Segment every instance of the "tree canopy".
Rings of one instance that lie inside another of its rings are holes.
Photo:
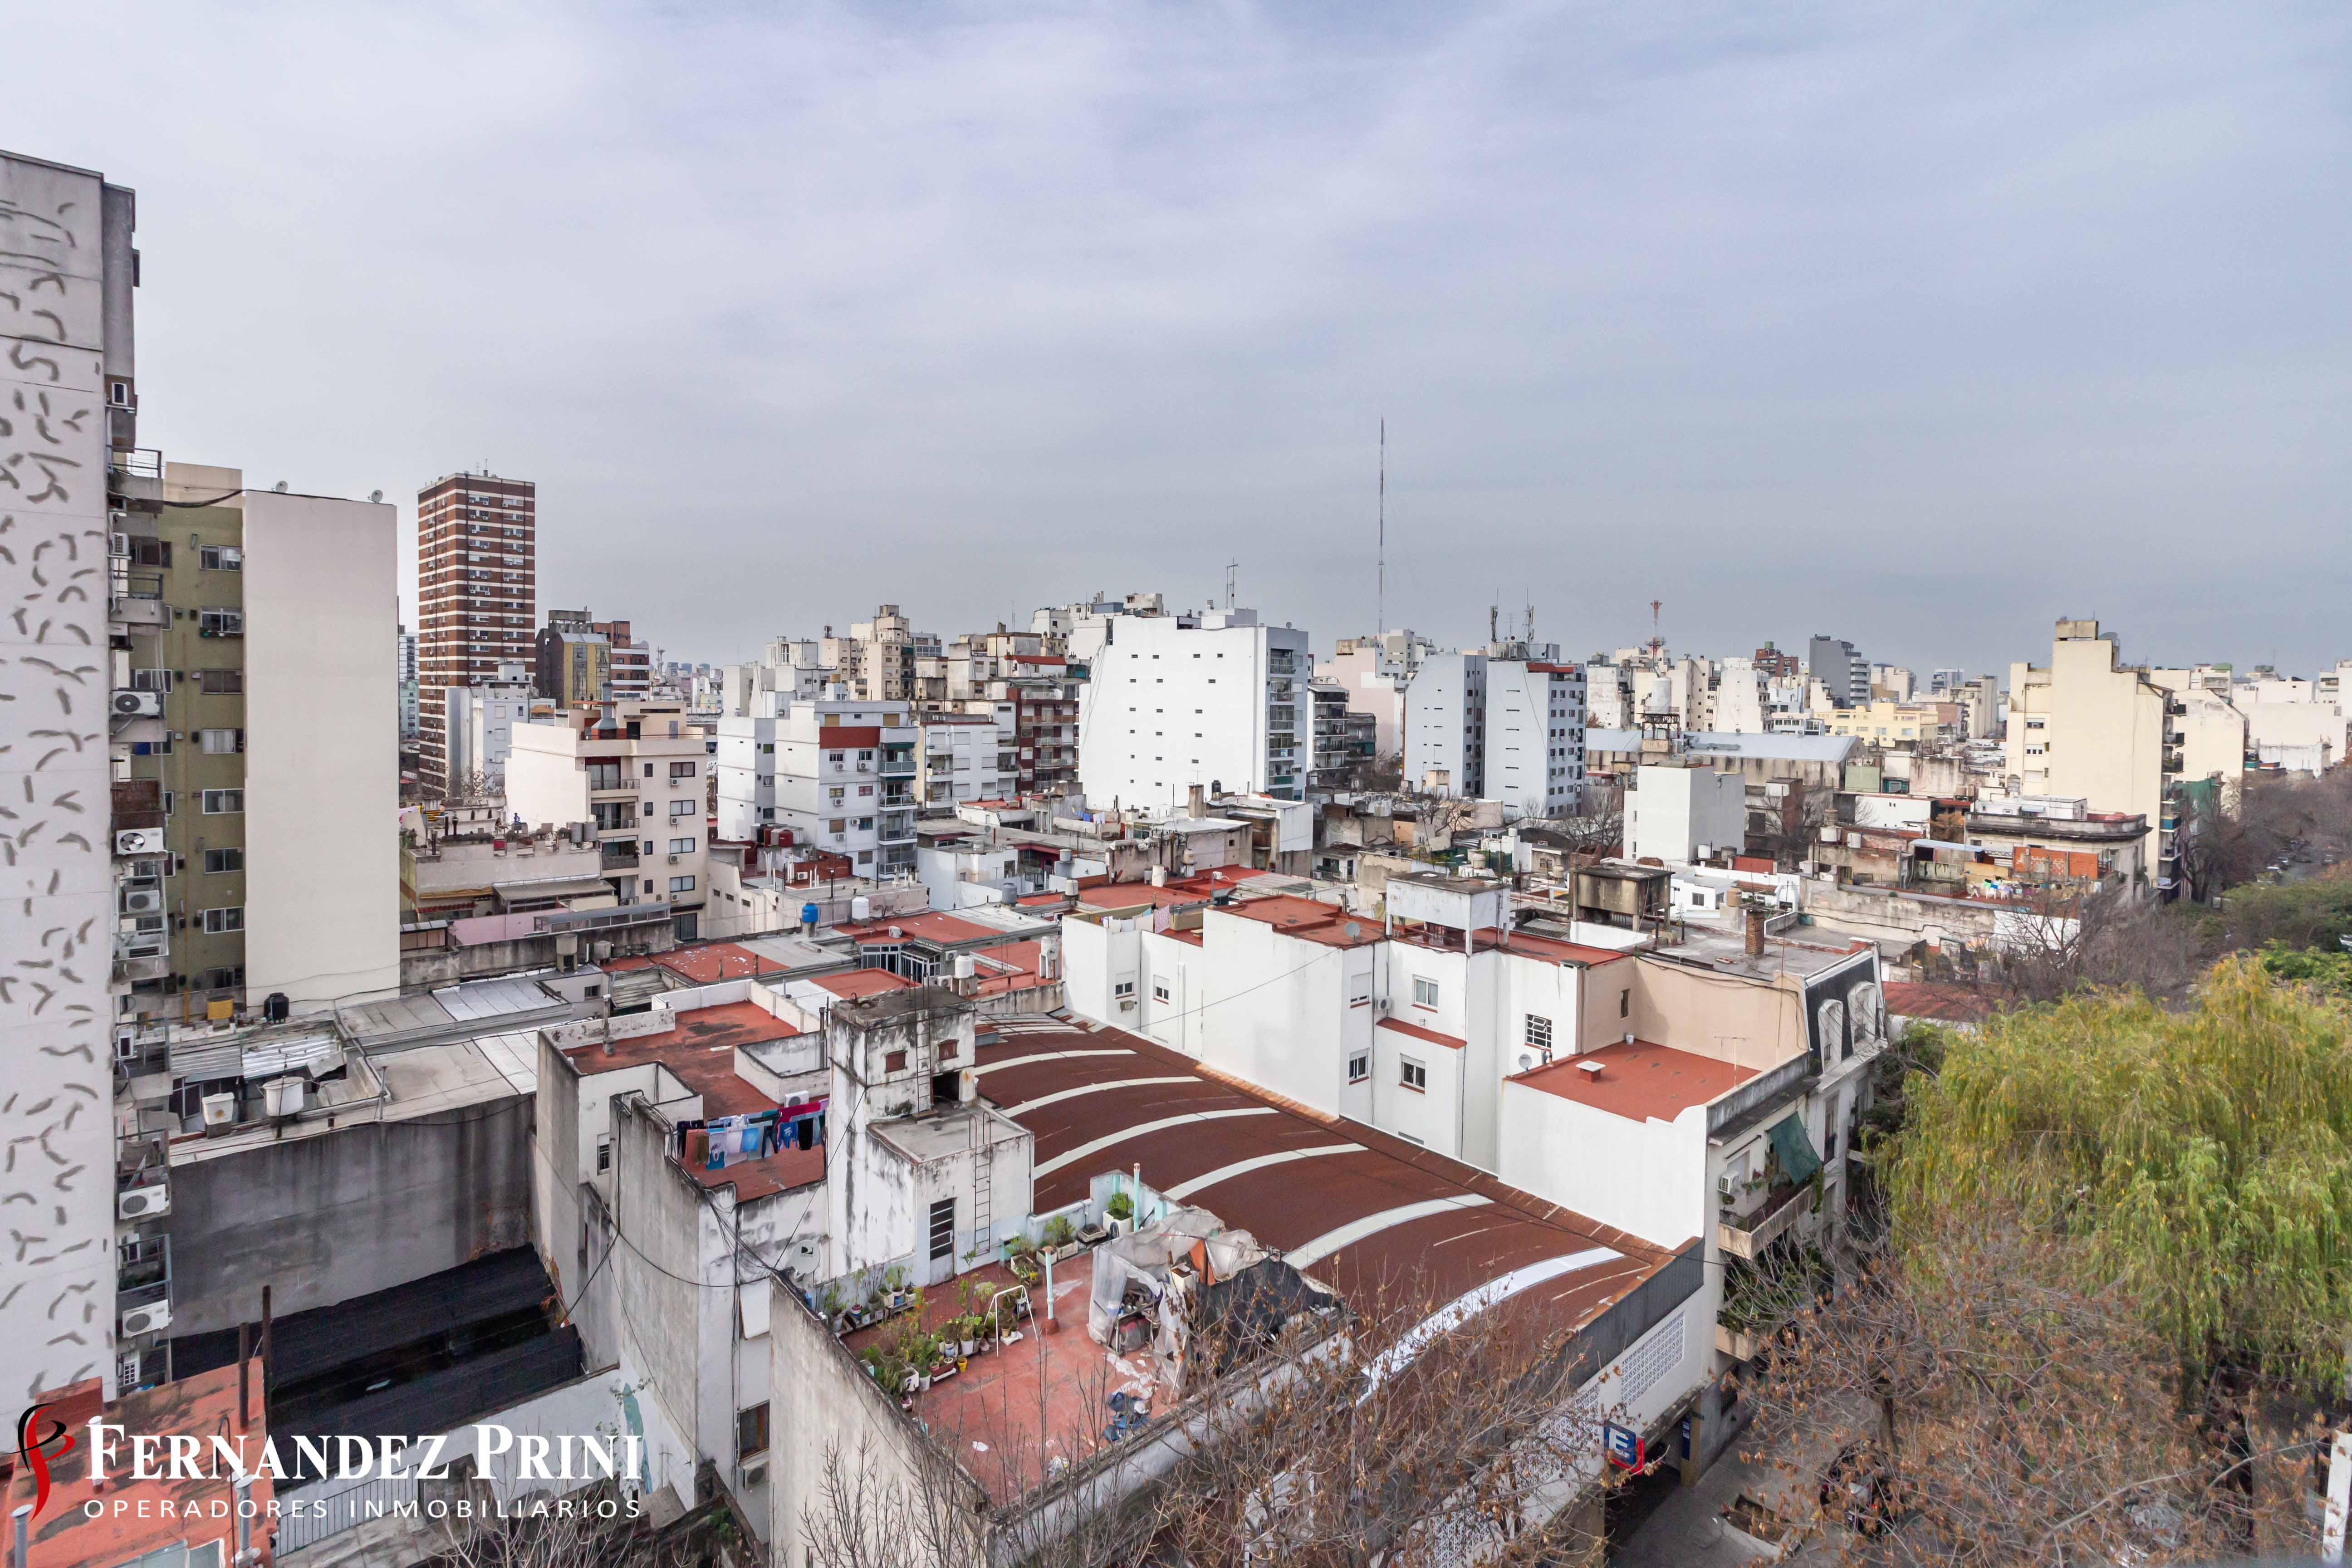
[[[2227,1364],[2315,1386],[2339,1376],[2352,1310],[2352,1013],[2313,989],[2280,980],[2250,956],[2217,963],[2186,1008],[2170,1012],[2136,993],[2100,991],[1992,1018],[1979,1037],[1953,1038],[1934,1080],[1916,1087],[1888,1177],[1896,1234],[1931,1237],[1957,1205],[2008,1205],[2081,1244],[2082,1265],[2137,1300],[2189,1372]]]

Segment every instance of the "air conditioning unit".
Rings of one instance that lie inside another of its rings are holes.
[[[109,555],[118,558],[127,558],[131,554],[131,537],[127,532],[115,531],[109,534]]]
[[[163,910],[163,893],[159,889],[125,889],[121,898],[121,911],[126,914],[160,914]]]
[[[114,690],[111,699],[111,712],[117,718],[161,717],[163,711],[163,698],[161,692],[124,689]]]
[[[168,1302],[159,1302],[126,1310],[121,1317],[120,1332],[124,1337],[137,1337],[159,1331],[168,1327],[171,1321],[171,1310]]]
[[[163,853],[165,847],[163,828],[120,829],[115,834],[115,853],[119,856],[131,856]]]
[[[118,1194],[118,1217],[124,1219],[135,1219],[159,1216],[170,1213],[169,1184],[160,1184],[126,1190]]]
[[[741,1489],[747,1490],[766,1485],[767,1477],[767,1461],[764,1456],[760,1458],[747,1462],[739,1467],[740,1484]]]

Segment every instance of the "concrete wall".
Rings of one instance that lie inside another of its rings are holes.
[[[397,990],[400,984],[397,741],[395,509],[390,505],[250,490],[244,499],[246,644],[246,991],[252,999],[284,991],[297,1005]]]
[[[171,1172],[174,1335],[209,1331],[258,1319],[261,1286],[273,1287],[273,1310],[280,1314],[327,1306],[437,1273],[488,1253],[530,1243],[532,1106],[520,1097],[403,1121],[360,1123],[323,1135],[264,1144],[215,1158],[174,1164]]]
[[[1347,950],[1286,936],[1268,924],[1213,909],[1205,911],[1202,931],[1208,979],[1202,989],[1202,1060],[1327,1114],[1338,1114],[1345,1076],[1340,1022],[1346,1010],[1345,974],[1362,972],[1372,961],[1370,949]]]
[[[1458,797],[1473,796],[1482,792],[1481,754],[1484,731],[1468,722],[1468,709],[1483,705],[1485,688],[1485,655],[1467,652],[1429,655],[1405,692],[1402,774],[1408,788],[1421,789],[1428,773],[1442,770],[1445,774],[1444,794]]]
[[[16,1397],[98,1375],[114,1394],[113,1164],[110,1149],[112,868],[109,819],[106,368],[131,353],[128,277],[116,279],[118,331],[110,333],[102,216],[110,202],[97,174],[0,155],[0,405],[11,415],[0,437],[0,468],[16,481],[0,491],[0,526],[8,530],[0,581],[11,615],[0,618],[0,792],[10,805],[9,853],[0,887],[0,1140],[18,1154],[0,1174],[0,1194],[22,1236],[11,1251],[0,1313],[0,1393]],[[19,68],[61,79],[75,68],[26,55]]]
[[[699,1453],[724,1456],[732,1436],[714,1436],[733,1420],[722,1392],[730,1369],[726,1359],[702,1353],[711,1343],[724,1345],[734,1305],[730,1290],[706,1288],[731,1276],[731,1253],[691,1177],[670,1164],[667,1157],[667,1125],[639,1099],[624,1099],[614,1106],[614,1219],[625,1242],[613,1257],[621,1311],[621,1361],[625,1369],[642,1369],[652,1398],[674,1430],[692,1436]],[[683,1504],[692,1506],[693,1458],[657,1469],[656,1481],[671,1486]],[[721,1408],[713,1411],[709,1382],[719,1381]],[[706,1261],[718,1257],[730,1271],[719,1275]]]
[[[1741,773],[1693,767],[1644,766],[1638,770],[1636,789],[1626,797],[1627,837],[1635,858],[1654,857],[1670,864],[1688,862],[1702,845],[1714,851],[1737,850],[1744,847],[1747,819],[1746,786]]]
[[[1688,1109],[1671,1121],[1654,1118],[1639,1121],[1615,1115],[1516,1081],[1504,1085],[1502,1179],[1513,1186],[1666,1247],[1675,1247],[1710,1230],[1714,1211],[1704,1105]]]
[[[1296,734],[1302,742],[1297,773],[1303,779],[1312,735],[1311,700],[1305,687],[1312,670],[1304,631],[1249,624],[1182,627],[1176,617],[1118,616],[1109,623],[1109,639],[1091,663],[1091,679],[1081,689],[1078,752],[1079,783],[1091,806],[1106,807],[1113,801],[1161,812],[1182,805],[1191,784],[1216,784],[1234,794],[1261,792],[1268,783],[1269,649],[1277,647],[1295,650]]]

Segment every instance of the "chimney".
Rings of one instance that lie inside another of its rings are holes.
[[[1761,907],[1749,907],[1745,911],[1745,951],[1750,959],[1761,959],[1765,950],[1765,914]]]
[[[1189,787],[1188,801],[1188,815],[1196,819],[1205,817],[1207,814],[1205,791],[1202,784],[1195,783]]]

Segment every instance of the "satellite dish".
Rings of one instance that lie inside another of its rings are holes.
[[[1359,922],[1352,921],[1346,922],[1345,931],[1348,938],[1352,941],[1358,939],[1360,935],[1360,926]]]
[[[274,493],[287,493],[289,489],[288,481],[280,479],[272,487]]]
[[[370,492],[369,500],[371,504],[382,504],[383,498],[383,493],[380,488]]]

